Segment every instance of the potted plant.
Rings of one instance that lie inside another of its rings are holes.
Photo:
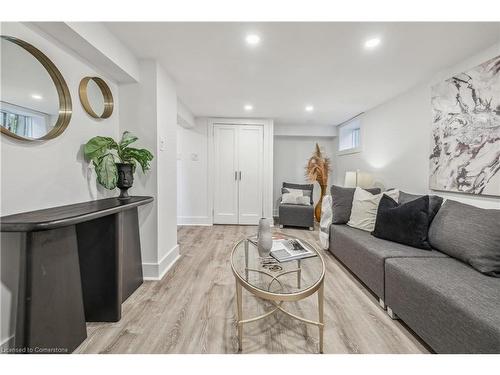
[[[84,148],[84,155],[87,160],[93,162],[97,176],[97,181],[107,189],[112,190],[117,187],[120,188],[120,199],[129,199],[128,190],[133,185],[133,175],[135,171],[137,162],[141,167],[143,172],[150,170],[150,163],[153,158],[152,153],[145,149],[139,149],[128,146],[139,139],[129,132],[125,130],[119,143],[112,138],[99,136],[94,137],[87,142]]]

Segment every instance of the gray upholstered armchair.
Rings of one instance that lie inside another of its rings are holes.
[[[299,189],[304,191],[304,195],[308,195],[310,198],[310,205],[282,204],[281,199],[278,207],[280,228],[287,226],[305,227],[311,230],[314,230],[314,216],[313,193],[314,184],[298,184],[288,183],[284,182],[282,188],[282,195],[284,190],[288,188],[293,189]]]

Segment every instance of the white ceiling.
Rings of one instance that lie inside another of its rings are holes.
[[[122,22],[105,24],[138,58],[157,58],[177,83],[178,97],[197,116],[240,117],[269,117],[279,124],[301,124],[336,125],[353,116],[376,106],[419,83],[432,77],[436,72],[500,41],[500,23],[166,23]],[[368,51],[363,47],[364,41],[376,35],[383,40],[378,48]],[[248,33],[255,33],[261,36],[261,44],[250,48],[243,40]],[[254,110],[250,113],[244,111],[243,106],[247,103],[253,104]],[[307,114],[303,108],[308,104],[314,105],[315,111]]]

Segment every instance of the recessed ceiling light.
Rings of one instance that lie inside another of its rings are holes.
[[[254,34],[248,34],[245,39],[247,43],[247,44],[252,45],[256,45],[260,43],[260,38],[258,35]]]
[[[305,111],[310,112],[311,112],[315,109],[314,108],[312,105],[308,105],[305,107]]]
[[[40,100],[44,98],[40,95],[38,94],[33,94],[31,96],[33,99]]]
[[[364,46],[368,49],[372,49],[376,47],[380,44],[381,40],[380,38],[376,37],[377,38],[373,38],[366,40]]]
[[[244,106],[244,110],[246,111],[250,111],[253,110],[253,106],[251,104],[247,104]]]

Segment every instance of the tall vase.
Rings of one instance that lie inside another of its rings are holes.
[[[271,220],[266,218],[262,218],[259,220],[258,233],[258,239],[257,244],[259,255],[262,257],[270,256],[269,255],[272,246]]]
[[[320,222],[321,218],[321,211],[323,198],[326,193],[327,185],[320,185],[321,189],[320,197],[318,202],[315,208],[315,217],[317,222]]]
[[[134,178],[133,175],[133,165],[126,163],[116,163],[118,174],[117,186],[120,190],[120,194],[118,198],[125,200],[130,199],[128,192],[128,188],[132,187]]]

